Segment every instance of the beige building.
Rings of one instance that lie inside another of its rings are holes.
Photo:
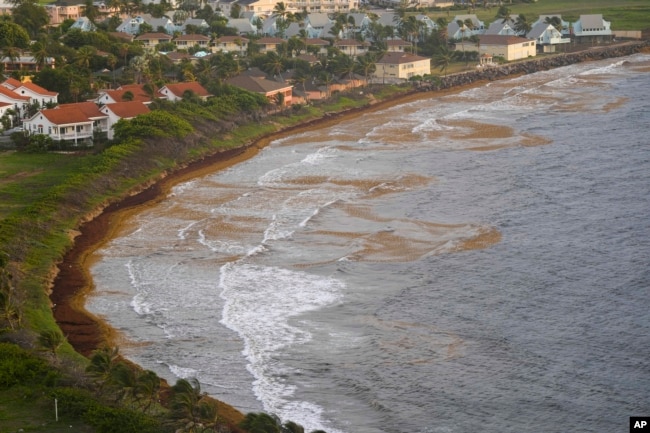
[[[415,76],[423,76],[431,73],[431,66],[429,58],[402,52],[387,52],[381,59],[376,62],[375,82],[393,82],[405,80]]]
[[[502,57],[507,61],[523,59],[536,56],[536,44],[535,40],[523,38],[518,36],[498,35],[482,35],[478,37],[480,42],[479,49],[479,54],[487,54],[496,57]]]

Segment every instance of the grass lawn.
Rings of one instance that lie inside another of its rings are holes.
[[[577,20],[581,14],[602,14],[604,19],[611,22],[612,30],[639,30],[650,28],[650,2],[646,0],[539,0],[535,3],[504,4],[510,8],[513,17],[523,13],[532,23],[539,15],[550,14],[560,14],[565,21],[573,22]],[[496,7],[486,10],[477,5],[475,13],[487,26],[494,21],[498,8]],[[440,17],[450,20],[456,15],[466,13],[468,11],[452,10],[448,12],[431,12],[427,14],[433,19]]]
[[[72,432],[79,433],[90,433],[96,431],[78,420],[71,419],[63,413],[59,413],[58,422],[56,419],[54,401],[45,397],[32,395],[32,390],[15,387],[8,389],[0,390],[0,433],[11,433],[21,431],[25,432],[54,433]]]
[[[78,168],[85,164],[85,157],[77,155],[49,153],[45,154],[29,154],[10,151],[0,152],[0,219],[5,218],[14,211],[19,211],[40,199],[48,191],[50,186],[55,186],[72,173],[76,172]]]

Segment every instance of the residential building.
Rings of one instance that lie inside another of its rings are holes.
[[[402,52],[387,52],[376,63],[375,82],[387,83],[403,81],[415,76],[423,76],[431,73],[431,63],[429,58]]]
[[[231,52],[241,54],[245,54],[248,48],[249,39],[241,36],[223,36],[213,41],[211,48],[213,52],[221,51],[220,52],[228,53]]]
[[[571,27],[569,22],[562,19],[562,16],[558,14],[552,14],[550,15],[540,15],[538,19],[531,25],[534,26],[540,23],[550,23],[551,20],[557,20],[560,24],[558,29],[563,36],[569,36],[571,33]]]
[[[61,1],[56,1],[58,2],[48,4],[44,6],[50,18],[49,25],[57,26],[69,19],[76,21],[78,19],[82,16],[82,11],[84,6],[82,2],[79,3],[67,4]]]
[[[2,57],[0,61],[4,66],[4,73],[10,73],[14,71],[37,72],[46,67],[54,69],[55,67],[55,59],[51,57],[42,58],[42,62],[37,61],[34,56],[28,55],[24,55],[16,58]]]
[[[258,40],[254,42],[259,48],[262,54],[272,51],[277,51],[278,46],[286,42],[285,40],[280,38],[274,37],[263,37]]]
[[[604,20],[602,14],[593,14],[591,15],[581,15],[578,21],[573,24],[573,35],[580,40],[604,41],[612,39],[611,23]]]
[[[483,34],[485,31],[485,27],[484,22],[480,21],[475,14],[456,15],[449,23],[447,29],[448,38],[456,40],[460,40],[462,38],[467,38],[471,36]],[[472,25],[465,24],[469,20]],[[459,21],[464,24],[460,25],[458,23]]]
[[[0,85],[8,89],[21,96],[25,96],[29,97],[29,102],[33,104],[37,102],[41,108],[49,104],[57,104],[58,93],[49,91],[29,81],[22,82],[13,78],[9,78],[2,83]]]
[[[130,85],[125,85],[115,90],[106,90],[100,91],[98,97],[93,101],[100,105],[105,105],[119,102],[136,101],[145,104],[150,104],[153,100],[153,96],[161,97],[160,93],[155,93],[155,95],[151,95],[150,92],[147,92],[143,85],[135,84]]]
[[[164,33],[145,33],[136,37],[135,41],[139,42],[143,45],[146,50],[151,51],[155,51],[157,46],[162,43],[172,42],[172,36],[168,34]]]
[[[528,39],[532,39],[536,41],[537,49],[545,53],[551,53],[556,51],[556,47],[562,44],[566,44],[571,42],[570,38],[566,38],[552,25],[544,22],[540,22],[533,26],[531,30],[526,36]]]
[[[94,102],[90,101],[75,103],[57,105],[56,109],[66,109],[69,107],[75,107],[84,114],[87,118],[93,122],[93,132],[102,133],[109,133],[108,118],[109,117],[100,111],[100,107]]]
[[[20,118],[24,117],[24,116],[27,111],[27,107],[30,103],[30,97],[25,95],[20,95],[11,90],[4,86],[0,86],[0,103],[11,104],[13,111],[14,109]]]
[[[23,127],[28,134],[44,134],[48,135],[54,140],[61,140],[72,141],[76,144],[83,142],[92,140],[93,136],[93,121],[79,108],[75,106],[61,107],[63,108],[45,109],[40,111],[35,115],[29,119],[24,121]]]
[[[148,113],[150,110],[147,105],[137,101],[130,101],[126,102],[121,102],[108,104],[101,107],[100,110],[106,117],[107,121],[107,135],[109,139],[114,139],[114,131],[113,126],[121,119],[129,120],[139,115]]]
[[[288,106],[292,104],[292,85],[275,81],[257,76],[251,76],[242,74],[225,81],[229,84],[252,92],[261,94],[267,97],[271,102],[277,104],[281,99],[283,106]]]
[[[367,53],[370,47],[370,43],[366,41],[359,41],[351,39],[339,39],[334,42],[334,47],[338,49],[343,53],[349,56],[354,57],[361,56]]]
[[[172,40],[178,50],[187,50],[191,48],[198,47],[203,50],[209,50],[211,38],[207,36],[200,34],[188,34],[184,35],[181,35]]]
[[[412,43],[401,39],[386,39],[387,52],[404,52],[412,48]]]
[[[73,29],[78,29],[85,32],[91,31],[95,31],[96,27],[87,17],[83,16],[81,17],[80,17],[74,22],[70,28]]]
[[[199,82],[184,82],[180,83],[171,83],[164,86],[158,92],[164,97],[173,102],[180,100],[185,96],[186,92],[190,92],[196,96],[204,100],[211,96],[205,88]]]
[[[501,57],[508,61],[517,60],[536,56],[536,41],[517,36],[495,35],[481,35],[479,38],[480,43],[478,47],[480,54],[488,54],[494,57]]]
[[[519,34],[514,29],[515,27],[515,22],[512,20],[508,20],[504,22],[502,19],[498,19],[492,22],[487,29],[484,34],[487,35],[498,35],[515,36]]]

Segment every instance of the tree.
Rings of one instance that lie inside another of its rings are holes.
[[[263,69],[268,73],[272,75],[278,75],[282,81],[283,79],[281,73],[284,68],[284,59],[277,52],[271,51],[266,53],[263,65]]]
[[[5,49],[6,47],[25,48],[29,47],[30,36],[22,26],[10,21],[5,20],[0,22],[0,49]]]
[[[547,16],[544,22],[547,24],[553,25],[556,29],[557,30],[561,33],[563,32],[564,28],[562,21],[562,19],[558,16]]]
[[[511,11],[508,7],[504,6],[501,6],[498,10],[496,17],[497,19],[501,19],[503,24],[510,22],[511,20]]]
[[[519,14],[515,22],[514,29],[520,36],[524,36],[530,32],[532,28],[532,24],[528,21],[525,15],[521,14]]]
[[[65,341],[63,334],[57,329],[55,330],[46,330],[41,332],[38,337],[38,341],[41,346],[46,350],[51,352],[55,359],[58,359],[57,352],[60,347]]]
[[[455,55],[446,46],[442,46],[439,50],[435,55],[433,59],[434,66],[439,68],[439,69],[446,77],[447,70],[449,66],[454,59]]]
[[[250,433],[282,433],[281,423],[278,417],[274,415],[273,416],[262,412],[258,413],[250,413],[246,414],[244,420],[238,425]]]
[[[351,80],[353,74],[355,70],[355,63],[352,57],[345,54],[338,54],[333,61],[333,71],[340,77],[347,75]]]
[[[376,56],[372,53],[367,53],[362,56],[357,57],[356,62],[356,67],[358,72],[362,74],[365,78],[366,83],[370,82],[369,81],[369,76],[375,72],[376,68]]]
[[[41,30],[49,23],[49,16],[45,8],[33,0],[21,0],[12,10],[11,15],[15,24],[28,33],[28,42],[30,38],[36,39]],[[1,29],[0,34],[2,34]]]

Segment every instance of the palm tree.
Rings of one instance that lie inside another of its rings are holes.
[[[284,59],[277,53],[273,51],[269,51],[266,55],[263,66],[264,70],[268,73],[272,75],[279,75],[280,79],[283,80],[281,73],[284,68]]]
[[[55,330],[47,330],[43,331],[39,334],[38,341],[45,349],[51,352],[55,359],[58,359],[57,351],[64,342],[65,340],[63,334],[57,329]]]
[[[544,22],[547,24],[553,25],[561,34],[564,29],[564,25],[563,27],[562,19],[558,16],[551,16],[553,17],[547,16]]]
[[[329,71],[325,70],[324,70],[319,73],[318,79],[320,83],[326,86],[326,92],[328,99],[331,95],[331,91],[330,89],[331,85],[334,81],[334,77]]]
[[[45,44],[42,42],[36,42],[32,44],[30,49],[34,58],[37,67],[37,71],[43,68],[46,63],[47,59],[47,50]]]
[[[515,22],[514,29],[520,36],[524,36],[530,32],[532,28],[532,26],[530,22],[529,22],[524,14],[519,14]]]
[[[502,23],[507,23],[511,21],[511,11],[508,7],[504,6],[501,6],[498,11],[496,17],[498,19],[502,19]]]
[[[75,64],[81,68],[89,70],[91,62],[96,51],[95,47],[89,46],[81,46],[77,51],[75,58]]]
[[[365,78],[366,83],[368,83],[368,79],[370,75],[374,73],[376,69],[376,58],[374,54],[370,53],[367,53],[362,56],[357,57],[356,62],[357,70],[363,74]]]
[[[104,347],[93,352],[90,359],[90,362],[85,371],[99,380],[98,391],[100,394],[105,384],[109,382],[113,371],[119,359],[119,349],[116,347],[112,348]]]
[[[348,75],[348,78],[352,79],[352,76],[355,70],[355,63],[352,57],[345,54],[339,54],[334,60],[333,64],[334,72],[340,76]]]
[[[439,68],[440,71],[444,73],[445,77],[448,68],[451,63],[455,57],[453,52],[449,51],[449,49],[445,46],[441,46],[439,50],[435,55],[433,59],[434,66]]]
[[[200,383],[194,378],[187,380],[180,378],[172,388],[172,402],[171,406],[173,414],[176,418],[185,422],[195,425],[201,424],[204,428],[214,426],[217,420],[217,407],[215,401],[207,398],[207,394],[201,392]]]
[[[261,412],[259,413],[248,413],[239,425],[242,428],[252,433],[282,433],[282,425],[280,419],[276,416]]]
[[[117,63],[117,58],[116,56],[112,54],[108,54],[106,57],[106,61],[109,67],[110,66],[111,68],[112,74],[113,88],[115,85],[115,67]]]

